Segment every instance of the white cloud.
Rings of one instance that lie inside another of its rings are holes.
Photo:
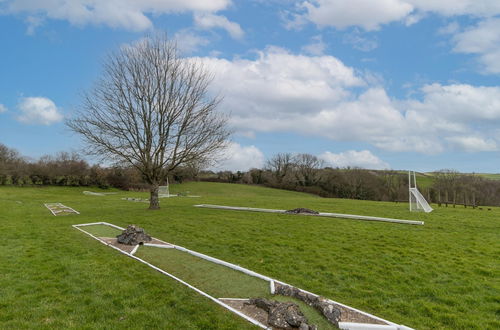
[[[7,107],[2,104],[0,104],[0,113],[6,112],[7,111]]]
[[[294,55],[280,48],[272,47],[258,53],[257,59],[253,60],[242,59],[238,58],[232,61],[215,58],[200,58],[217,76],[212,86],[216,91],[224,91],[226,106],[233,109],[236,115],[250,118],[257,114],[284,113],[292,114],[303,111],[307,107],[313,112],[317,111],[318,105],[324,105],[346,98],[349,93],[344,87],[361,86],[365,83],[357,76],[352,68],[346,66],[339,60],[331,56],[316,56]]]
[[[479,22],[477,25],[462,32],[455,34],[453,40],[455,44],[454,51],[460,53],[476,54],[479,55],[479,61],[483,67],[485,73],[500,74],[500,18],[492,18]]]
[[[379,29],[380,25],[395,21],[403,20],[414,8],[409,4],[403,1],[397,0],[379,0],[375,1],[371,0],[313,0],[311,1],[305,1],[302,5],[306,12],[303,17],[319,26],[332,26],[340,29],[352,26],[358,26],[368,30],[375,30]]]
[[[190,12],[215,12],[227,8],[230,4],[232,0],[143,0],[139,1],[133,0],[74,0],[68,1],[46,0],[5,0],[3,7],[6,12],[17,14],[26,14],[31,16],[36,15],[42,18],[65,20],[74,25],[81,26],[89,24],[100,24],[115,28],[121,28],[138,31],[142,31],[152,27],[152,23],[147,14],[156,15],[171,13]]]
[[[36,124],[49,125],[60,121],[64,118],[59,112],[54,102],[47,98],[43,97],[27,97],[22,99],[18,106],[20,114],[17,118],[17,120],[23,123],[30,124]]]
[[[470,15],[480,17],[488,17],[500,14],[500,2],[496,0],[438,0],[440,1],[432,0],[406,0],[404,1],[412,5],[419,11],[436,13],[445,16]]]
[[[34,35],[37,28],[42,25],[44,20],[42,18],[35,16],[28,16],[25,20],[28,26],[26,32],[26,34],[31,36]]]
[[[244,31],[242,29],[239,24],[229,21],[225,16],[208,13],[198,13],[194,15],[195,23],[197,27],[204,29],[221,28],[225,30],[230,34],[232,38],[237,39],[242,39],[244,35]]]
[[[452,22],[443,27],[438,30],[438,34],[445,35],[451,35],[456,33],[459,32],[460,28],[459,24],[456,22]]]
[[[323,55],[327,46],[324,42],[321,35],[318,35],[311,38],[311,43],[302,47],[302,51],[303,51],[308,54],[313,55],[320,56],[318,55]]]
[[[413,111],[443,118],[447,118],[451,121],[459,123],[475,122],[479,121],[485,123],[493,121],[500,121],[500,87],[491,87],[473,86],[464,84],[443,85],[439,84],[424,85],[421,90],[424,94],[423,101],[410,101],[409,106]]]
[[[470,152],[487,151],[497,151],[498,149],[497,142],[491,139],[486,139],[482,137],[478,136],[458,136],[456,137],[451,137],[447,138],[448,141],[455,145],[458,149]]]
[[[403,23],[404,21],[405,26],[409,26],[413,25],[417,23],[421,20],[426,16],[425,13],[412,11],[412,14],[409,15],[405,17]]]
[[[304,135],[324,137],[337,141],[364,142],[384,150],[395,151],[414,151],[427,154],[438,153],[451,148],[457,149],[483,151],[490,149],[492,145],[489,141],[500,141],[500,134],[493,132],[500,124],[500,87],[490,87],[455,84],[446,85],[436,84],[425,85],[410,98],[398,100],[390,98],[384,88],[368,76],[363,76],[334,57],[330,56],[309,56],[292,54],[283,49],[271,47],[259,53],[257,58],[252,60],[237,58],[233,60],[210,58],[198,58],[217,75],[212,85],[214,92],[224,95],[223,109],[231,114],[231,123],[238,133],[251,135],[255,132],[291,132]],[[470,137],[484,137],[485,144]],[[461,139],[470,143],[459,143]]]
[[[180,52],[184,54],[190,54],[197,51],[200,47],[205,46],[209,43],[209,40],[203,37],[188,29],[184,29],[179,31],[174,35],[174,39]]]
[[[222,160],[212,169],[218,171],[224,170],[237,171],[246,171],[252,168],[261,168],[264,164],[265,158],[263,153],[256,147],[252,145],[250,146],[241,146],[239,143],[231,142],[228,147],[223,153],[221,157]]]
[[[299,28],[309,21],[319,27],[333,27],[339,29],[350,27],[359,27],[366,31],[378,30],[382,25],[394,22],[402,23],[408,26],[414,24],[430,13],[446,17],[468,16],[481,19],[477,25],[463,32],[459,32],[460,26],[455,22],[449,24],[438,30],[439,34],[455,35],[453,40],[455,44],[454,51],[460,53],[474,54],[479,56],[479,60],[484,74],[500,74],[500,68],[500,7],[500,0],[494,0],[373,0],[308,0],[304,1],[296,1],[297,10],[293,13],[288,13],[289,18],[285,25],[289,28]],[[344,42],[352,44],[356,49],[368,51],[377,47],[377,41],[367,39],[357,34],[345,36]]]
[[[292,15],[293,22],[289,22],[292,26],[303,25],[305,21],[309,21],[321,27],[330,26],[342,29],[351,26],[357,26],[367,30],[378,30],[381,25],[393,22],[402,22],[408,25],[416,23],[427,13],[432,13],[448,17],[466,15],[477,17],[492,17],[500,14],[500,1],[496,0],[381,0],[375,1],[371,0],[309,0],[302,2],[298,2],[299,13]]]
[[[355,31],[355,32],[344,35],[343,42],[351,45],[356,49],[364,52],[368,52],[377,48],[378,47],[378,43],[376,40],[367,38],[368,37],[363,37],[359,31]]]
[[[324,160],[327,166],[343,168],[348,167],[357,167],[371,169],[386,169],[390,168],[389,164],[383,161],[368,150],[357,151],[355,150],[350,150],[336,154],[328,151],[318,156],[320,159]]]

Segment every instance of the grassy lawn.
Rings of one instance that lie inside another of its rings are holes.
[[[161,200],[162,210],[148,212],[146,204],[123,201],[122,197],[147,197],[146,193],[121,192],[117,195],[88,196],[81,193],[89,188],[22,188],[0,187],[0,231],[3,235],[3,247],[0,256],[0,324],[7,328],[106,328],[123,327],[127,328],[218,329],[252,328],[249,324],[178,283],[101,244],[70,226],[77,223],[104,221],[124,227],[129,224],[139,225],[154,237],[231,262],[396,322],[420,329],[500,329],[500,208],[485,211],[459,208],[437,208],[430,214],[409,213],[405,204],[320,198],[315,196],[252,186],[208,183],[190,183],[171,187],[171,193],[189,191],[200,198],[166,198]],[[425,227],[349,220],[196,208],[191,205],[200,203],[283,209],[305,207],[325,212],[349,213],[425,221]],[[42,204],[48,202],[61,202],[82,214],[54,217]]]
[[[496,173],[480,173],[476,174],[478,175],[491,180],[500,180],[500,174]]]

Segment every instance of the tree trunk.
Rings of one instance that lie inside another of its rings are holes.
[[[158,193],[159,188],[159,184],[157,183],[152,183],[150,189],[150,204],[149,209],[152,210],[160,209]]]

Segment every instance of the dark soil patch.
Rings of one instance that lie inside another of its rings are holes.
[[[305,208],[296,208],[294,209],[285,211],[285,213],[290,214],[320,214],[317,211]]]
[[[291,297],[298,299],[322,313],[332,324],[338,325],[338,322],[348,322],[363,323],[387,325],[387,323],[374,318],[347,307],[341,305],[327,299],[304,292],[297,288],[292,286],[276,283],[276,293],[280,295]]]
[[[109,244],[120,249],[121,250],[126,252],[129,253],[135,248],[135,246],[127,245],[119,243],[118,243],[116,238],[102,237],[100,237],[98,238]]]
[[[257,321],[263,324],[268,325],[268,313],[262,309],[254,305],[245,304],[248,303],[249,299],[242,300],[224,299],[219,299],[224,303],[230,306]]]
[[[164,245],[171,246],[173,244],[170,244],[161,240],[155,238],[151,238],[153,239],[149,242],[147,242],[153,244]]]

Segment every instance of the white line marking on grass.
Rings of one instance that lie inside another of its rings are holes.
[[[270,283],[270,290],[271,294],[275,294],[275,285],[274,280],[271,280]]]
[[[346,322],[339,322],[339,328],[343,330],[395,330],[402,329],[397,326],[393,325],[388,325],[368,324],[364,323]]]
[[[106,224],[103,222],[93,222],[95,223],[91,223],[77,224],[72,226],[75,226],[79,227],[86,226],[101,225]]]
[[[130,253],[132,255],[134,255],[137,251],[139,247],[139,244],[137,244]]]
[[[388,218],[368,216],[347,214],[335,213],[327,213],[311,214],[304,213],[300,214],[291,214],[294,215],[300,215],[315,216],[324,217],[341,218],[358,220],[386,222],[406,224],[415,225],[424,225],[424,221],[407,220]],[[286,210],[270,209],[257,208],[243,207],[223,206],[219,205],[203,204],[193,205],[200,208],[222,209],[225,210],[245,211],[260,212],[269,213],[288,214],[292,213],[286,213]]]
[[[125,231],[125,228],[109,223],[105,222],[101,222],[101,224],[107,225],[112,227],[123,231],[124,229]]]
[[[54,216],[62,212],[65,212],[79,214],[81,213],[77,211],[70,207],[66,206],[61,203],[45,203],[44,206],[49,209]]]
[[[174,246],[172,245],[159,244],[149,243],[145,243],[142,245],[147,246],[148,246],[160,248],[174,248]]]
[[[225,266],[232,269],[237,270],[246,274],[262,279],[266,281],[272,281],[272,279],[268,277],[250,270],[240,266],[212,257],[205,255],[201,253],[190,250],[183,247],[172,244],[173,245],[175,249],[186,252],[190,254],[198,257],[212,262],[218,264]]]

